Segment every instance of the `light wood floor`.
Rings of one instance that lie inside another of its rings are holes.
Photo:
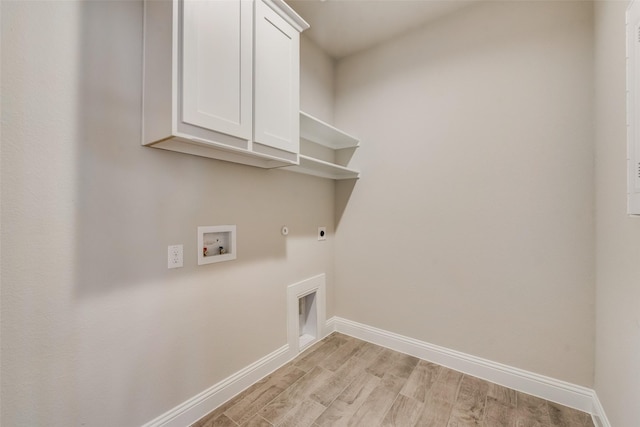
[[[463,374],[431,363],[338,333],[334,333],[313,346],[291,362],[252,386],[193,425],[194,427],[235,426],[364,426],[411,426],[454,427],[478,426],[495,427],[593,427],[590,415]]]

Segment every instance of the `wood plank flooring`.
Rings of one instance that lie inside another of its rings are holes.
[[[316,344],[291,362],[249,388],[191,426],[194,427],[270,427],[274,426],[301,427],[379,426],[400,427],[462,427],[473,426],[496,427],[594,427],[590,415],[564,406],[522,393],[428,362],[341,334],[334,333]]]

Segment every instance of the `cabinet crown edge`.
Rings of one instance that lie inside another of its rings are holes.
[[[303,32],[311,26],[299,15],[283,0],[255,0],[258,1],[262,1],[277,13],[298,31]]]

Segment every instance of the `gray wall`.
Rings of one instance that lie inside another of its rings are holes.
[[[603,405],[611,426],[640,426],[640,383],[638,376],[640,364],[640,217],[626,216],[626,181],[625,12],[628,2],[624,1],[595,2],[596,128],[595,132],[597,159],[596,167],[597,221],[597,287],[595,389]]]
[[[287,343],[286,286],[320,273],[328,273],[328,316],[333,316],[333,182],[287,172],[268,171],[140,146],[142,3],[137,1],[47,2],[2,2],[2,414],[0,424],[8,426],[134,426],[143,424]],[[238,230],[238,260],[199,267],[196,260],[196,226],[236,223]],[[167,245],[184,243],[185,268],[167,270]],[[317,97],[305,109],[330,112],[333,103]],[[331,232],[327,242],[316,241],[317,226],[326,225]],[[315,91],[333,78],[321,75],[313,83]],[[291,229],[287,239],[279,234],[285,223]]]
[[[640,369],[638,221],[625,215],[624,11],[628,2],[491,2],[473,6],[411,34],[336,64],[307,39],[302,39],[302,109],[361,137],[363,144],[353,159],[364,175],[355,185],[276,171],[263,170],[140,147],[141,2],[24,2],[2,1],[1,281],[1,425],[141,425],[286,343],[285,286],[324,271],[328,274],[328,318],[334,314],[468,353],[587,386],[594,385],[613,426],[639,425],[639,385],[634,374]],[[198,225],[238,224],[239,260],[196,268],[195,230]],[[166,270],[166,246],[185,244],[185,268]],[[338,227],[336,239],[320,244],[315,240],[316,226]],[[292,230],[285,240],[278,232],[284,223]]]
[[[362,177],[353,188],[341,183],[337,191],[339,198],[352,192],[348,205],[337,205],[336,276],[336,313],[342,317],[488,359],[585,386],[593,383],[595,263],[592,112],[593,106],[593,5],[589,2],[480,2],[419,30],[362,53],[337,62],[335,123],[364,140],[353,161],[362,171]]]

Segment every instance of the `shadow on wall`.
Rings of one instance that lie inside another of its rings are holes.
[[[280,227],[286,223],[292,231],[291,238],[303,232],[315,237],[316,230],[296,225],[317,215],[321,201],[316,202],[308,190],[322,185],[310,181],[316,178],[234,164],[141,146],[142,2],[138,3],[139,10],[133,15],[129,2],[85,2],[82,6],[82,26],[79,40],[81,75],[77,116],[80,145],[77,154],[76,294],[83,296],[174,276],[178,274],[222,271],[260,260],[286,258],[286,240],[280,236]],[[231,262],[205,266],[196,271],[197,226],[237,224],[238,259]],[[167,270],[167,245],[184,244],[184,268],[177,270]],[[122,21],[116,29],[110,23]]]
[[[336,181],[335,186],[335,226],[337,231],[340,224],[340,222],[348,204],[349,200],[358,180],[354,179],[347,180],[340,180]]]

